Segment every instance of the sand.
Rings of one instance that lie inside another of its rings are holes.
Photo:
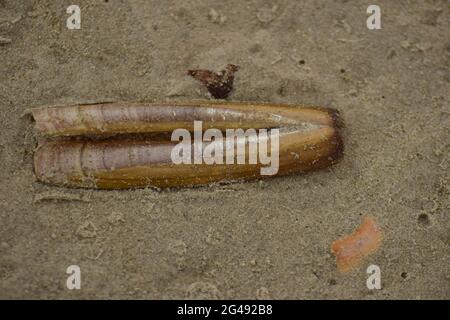
[[[450,7],[447,1],[377,1],[381,8],[382,30],[367,30],[367,3],[350,1],[147,1],[143,0],[75,1],[81,6],[81,30],[66,29],[67,8],[73,1],[0,0],[0,37],[7,39],[0,46],[0,121],[2,128],[0,147],[0,298],[78,299],[107,298],[140,299],[205,298],[343,299],[449,299],[450,121],[449,95],[450,89]],[[210,98],[206,90],[185,71],[198,68],[220,70],[229,62],[240,66],[230,100],[315,105],[338,108],[344,120],[345,155],[340,163],[324,171],[260,181],[174,190],[142,190],[106,191],[67,189],[43,185],[34,179],[32,157],[37,139],[26,109],[43,105],[61,105],[105,101],[178,101]],[[375,218],[383,232],[382,246],[351,273],[340,274],[330,248],[333,241],[355,230],[367,214]],[[81,290],[66,289],[66,268],[77,264],[81,270]],[[381,267],[381,290],[368,290],[366,269],[373,264]]]

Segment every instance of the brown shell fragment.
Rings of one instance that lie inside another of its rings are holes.
[[[34,155],[35,174],[39,181],[60,186],[108,189],[116,189],[146,187],[176,187],[264,178],[260,173],[261,163],[251,164],[247,161],[241,165],[235,160],[234,164],[195,162],[176,164],[172,162],[171,153],[177,142],[170,141],[170,138],[158,139],[151,134],[170,133],[176,129],[183,128],[193,133],[193,121],[202,121],[203,129],[214,128],[223,131],[227,129],[279,129],[279,166],[276,175],[283,175],[325,167],[334,164],[342,154],[343,146],[338,127],[338,114],[335,110],[315,107],[305,107],[265,104],[212,102],[198,101],[194,102],[164,104],[156,103],[113,103],[59,107],[48,107],[33,109],[32,113],[36,123],[36,127],[42,134],[55,137],[40,144]],[[236,148],[231,142],[230,138],[224,135],[223,139],[203,144],[205,149],[211,143],[224,142],[224,159],[228,150]],[[245,146],[246,161],[251,154],[248,141]],[[269,139],[269,146],[273,142]]]
[[[203,83],[212,96],[217,99],[224,99],[228,97],[233,88],[234,76],[235,72],[239,71],[239,66],[231,64],[228,64],[225,69],[217,73],[209,70],[200,69],[196,70],[188,70],[188,75],[189,75]]]
[[[382,236],[381,230],[374,219],[370,217],[365,217],[360,227],[351,234],[343,237],[333,242],[331,249],[336,258],[338,270],[344,273],[350,271],[358,266],[362,261],[366,257],[377,250],[381,244]]]

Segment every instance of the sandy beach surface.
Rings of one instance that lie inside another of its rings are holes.
[[[366,26],[368,1],[292,1],[238,0],[186,1],[106,0],[102,1],[0,0],[0,166],[0,298],[67,299],[150,299],[201,298],[216,299],[449,299],[450,269],[450,107],[450,5],[448,1],[376,1],[381,9],[381,30],[369,30]],[[199,82],[186,75],[186,70],[201,68],[220,70],[229,62],[240,66],[229,100],[280,103],[338,108],[346,125],[342,131],[346,154],[338,164],[325,170],[261,181],[169,190],[148,189],[113,191],[66,189],[37,183],[33,171],[33,153],[37,144],[37,136],[26,110],[32,107],[106,101],[180,101],[211,98]],[[355,269],[345,274],[338,271],[331,247],[333,241],[355,230],[366,216],[374,217],[384,234],[380,248]],[[81,10],[81,30],[68,30],[66,7],[76,2]],[[68,290],[66,268],[72,264],[81,267],[81,290]],[[370,290],[366,285],[369,265],[380,266],[382,289]]]

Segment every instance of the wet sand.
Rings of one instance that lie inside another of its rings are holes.
[[[67,8],[71,3],[64,1],[0,0],[0,36],[7,39],[0,44],[0,121],[2,128],[0,147],[0,298],[78,298],[171,299],[175,298],[376,299],[449,299],[450,127],[449,97],[450,87],[450,7],[447,1],[377,1],[381,8],[382,30],[367,30],[367,4],[348,1],[169,1],[121,0],[81,1],[81,30],[66,29]],[[344,120],[345,155],[339,164],[321,171],[261,181],[172,190],[149,190],[101,191],[58,188],[36,182],[31,161],[37,138],[26,109],[43,105],[61,105],[106,101],[178,101],[210,98],[206,90],[185,72],[189,69],[221,69],[229,62],[240,66],[229,100],[284,103],[338,108]],[[333,241],[355,230],[367,214],[377,221],[384,235],[381,247],[352,272],[340,274],[330,248]],[[80,265],[82,276],[81,290],[66,289],[67,266]],[[380,266],[382,290],[369,290],[366,286],[368,265]]]

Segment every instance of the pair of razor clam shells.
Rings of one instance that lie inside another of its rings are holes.
[[[38,131],[47,138],[40,143],[34,155],[34,166],[37,179],[42,182],[59,186],[107,189],[120,189],[146,187],[177,187],[198,185],[216,182],[228,182],[263,178],[260,172],[261,164],[236,164],[204,164],[176,164],[171,161],[171,151],[177,143],[170,140],[170,134],[176,129],[183,128],[193,132],[194,128],[194,121],[202,121],[203,130],[215,127],[223,132],[227,129],[268,129],[279,128],[279,167],[276,175],[284,175],[326,167],[335,163],[339,159],[343,147],[338,128],[338,113],[333,109],[272,104],[221,102],[149,103],[115,102],[61,107],[45,107],[32,109],[32,114]]]

